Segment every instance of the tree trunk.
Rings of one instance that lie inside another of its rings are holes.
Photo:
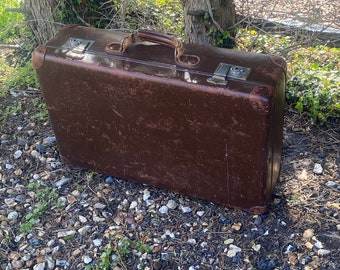
[[[40,1],[34,0],[24,0],[24,7],[30,11],[26,18],[27,22],[31,29],[34,35],[35,43],[42,44],[46,43],[49,39],[55,35],[60,25],[56,24],[57,19],[54,12],[57,5],[57,1],[53,0],[44,0]]]
[[[183,10],[184,8],[185,31],[186,41],[190,43],[205,44],[216,45],[222,47],[234,47],[234,38],[236,33],[236,29],[232,27],[236,24],[236,15],[235,6],[232,0],[182,0]]]

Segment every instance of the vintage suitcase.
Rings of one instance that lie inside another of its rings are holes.
[[[270,55],[256,54],[205,46],[183,44],[167,35],[150,31],[138,31],[132,34],[109,30],[103,30],[72,25],[62,28],[59,33],[43,46],[39,46],[33,53],[32,61],[39,78],[62,159],[65,163],[125,179],[136,181],[183,194],[247,210],[253,213],[263,213],[268,207],[274,186],[279,176],[281,155],[286,64],[282,58]]]

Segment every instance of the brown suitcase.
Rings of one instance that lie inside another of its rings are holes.
[[[282,58],[270,55],[256,54],[205,46],[183,44],[167,35],[149,31],[138,31],[133,34],[72,25],[64,27],[46,45],[38,47],[33,53],[32,62],[37,72],[59,147],[62,160],[68,164],[143,183],[203,199],[247,210],[253,213],[262,213],[267,210],[274,186],[279,176],[281,155],[286,64]]]

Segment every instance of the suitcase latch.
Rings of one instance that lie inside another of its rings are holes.
[[[231,65],[226,63],[220,63],[214,73],[213,76],[207,79],[207,82],[217,85],[227,85],[227,78],[234,78],[244,80],[246,80],[249,74],[250,74],[251,68],[244,67],[240,66]]]
[[[85,53],[90,47],[94,42],[93,40],[87,40],[75,38],[73,38],[72,37],[68,39],[62,47],[63,51],[67,57],[69,57],[73,59],[80,59],[84,58]]]

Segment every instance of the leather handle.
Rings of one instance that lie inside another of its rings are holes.
[[[111,53],[124,53],[128,48],[130,46],[138,42],[146,41],[167,46],[174,49],[174,53],[175,61],[180,64],[185,66],[192,67],[199,65],[200,60],[199,56],[193,55],[188,55],[184,54],[183,44],[179,41],[168,35],[159,32],[147,30],[139,30],[122,39],[120,43],[113,42],[109,43],[106,47],[106,52]]]

